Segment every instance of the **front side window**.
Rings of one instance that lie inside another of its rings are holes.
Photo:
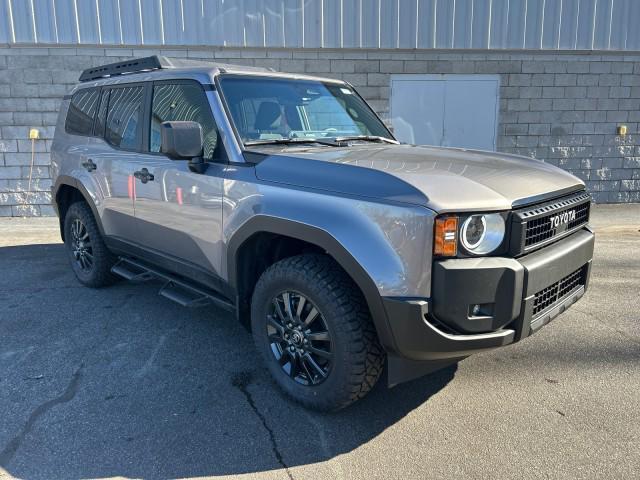
[[[226,75],[222,75],[220,82],[222,92],[237,130],[243,142],[266,140],[295,139],[329,139],[347,136],[377,136],[393,140],[387,129],[361,98],[347,85],[320,81]]]
[[[134,150],[141,147],[144,88],[141,86],[131,86],[133,87],[112,88],[110,92],[109,99],[105,130],[105,139],[111,144],[117,147],[125,149]]]
[[[218,134],[213,116],[205,94],[200,85],[193,83],[183,83],[179,84],[159,84],[154,87],[149,146],[151,152],[161,152],[161,124],[166,121],[191,121],[199,123],[202,127],[203,143],[203,157],[210,160],[213,156],[217,145]]]
[[[77,135],[91,135],[93,131],[93,125],[99,98],[99,90],[94,88],[92,89],[84,89],[77,92],[72,96],[69,107],[65,123],[65,131],[70,134]]]

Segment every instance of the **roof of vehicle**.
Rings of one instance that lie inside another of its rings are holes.
[[[227,73],[265,76],[296,79],[303,79],[329,82],[344,83],[340,80],[317,77],[307,75],[278,72],[273,69],[260,67],[226,64],[193,59],[173,58],[162,56],[154,56],[128,60],[86,69],[82,73],[79,79],[80,83],[76,88],[95,86],[169,79],[192,79],[204,84],[210,84],[216,75]]]

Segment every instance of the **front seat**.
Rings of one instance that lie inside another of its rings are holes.
[[[279,124],[274,126],[277,120],[281,120],[281,109],[278,103],[268,101],[270,102],[262,102],[259,107],[256,117],[254,127],[259,133],[266,132],[271,132],[278,130]]]

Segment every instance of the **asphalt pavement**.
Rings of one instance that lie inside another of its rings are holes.
[[[230,315],[214,308],[185,309],[157,295],[158,285],[121,283],[98,291],[82,287],[73,277],[54,219],[0,219],[0,478],[65,479],[126,477],[155,479],[217,477],[318,479],[507,478],[639,478],[640,469],[640,205],[597,206],[592,217],[597,236],[590,288],[583,299],[537,334],[517,344],[466,359],[458,365],[389,390],[380,384],[365,400],[335,415],[309,412],[284,398],[269,378],[253,348],[251,337]]]

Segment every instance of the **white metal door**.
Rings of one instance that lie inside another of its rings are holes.
[[[391,81],[391,117],[395,135],[401,141],[406,143],[461,147],[488,150],[495,150],[496,140],[499,82],[499,77],[492,75],[393,75]]]

